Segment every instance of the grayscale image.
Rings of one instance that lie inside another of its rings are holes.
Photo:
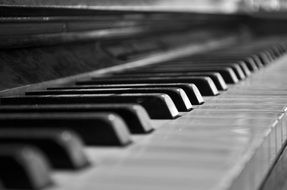
[[[0,190],[287,190],[287,0],[0,0]]]

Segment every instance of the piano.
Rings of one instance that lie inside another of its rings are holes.
[[[11,190],[88,190],[92,189],[109,190],[255,190],[286,189],[285,177],[287,173],[286,162],[287,152],[285,148],[287,136],[287,90],[286,86],[287,56],[286,16],[284,1],[213,0],[152,0],[79,0],[36,0],[0,0],[0,185],[0,189]]]

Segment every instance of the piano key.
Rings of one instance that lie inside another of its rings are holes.
[[[0,145],[0,179],[2,182],[4,187],[8,189],[25,189],[29,190],[32,189],[37,190],[48,187],[52,185],[52,181],[50,173],[50,167],[42,153],[36,149],[29,146],[23,145],[8,144],[6,145]]]
[[[254,58],[250,57],[248,59],[247,57],[244,61],[244,64],[245,62],[247,66],[251,72],[255,72],[259,70],[259,68],[256,63]]]
[[[248,63],[245,62],[247,61],[241,60],[218,60],[219,63],[215,63],[217,64],[222,63],[223,65],[226,64],[232,64],[239,65],[243,72],[245,76],[249,76],[251,74],[251,70],[248,67]],[[214,60],[211,61],[214,62]]]
[[[250,71],[254,72],[258,70],[259,68],[256,63],[256,61],[260,63],[257,64],[260,64],[260,69],[262,66],[262,65],[260,61],[256,56],[252,57],[253,56],[249,56],[245,58],[243,57],[238,58],[232,57],[211,57],[195,58],[197,59],[192,58],[191,60],[195,61],[198,60],[203,61],[208,61],[215,62],[213,61],[220,62],[224,62],[222,63],[229,62],[239,62],[243,61],[247,66]]]
[[[156,125],[157,130],[152,134],[147,137],[142,136],[133,138],[135,143],[124,149],[111,149],[100,148],[104,153],[99,157],[100,162],[99,167],[93,168],[88,172],[78,173],[77,174],[57,173],[55,177],[59,177],[57,181],[58,186],[51,189],[126,189],[186,189],[190,188],[199,189],[211,189],[215,187],[221,187],[222,182],[228,181],[232,189],[234,184],[243,184],[240,189],[251,189],[265,176],[261,169],[261,163],[265,171],[273,163],[272,160],[282,145],[285,126],[275,122],[282,122],[286,120],[275,118],[276,114],[264,113],[260,110],[254,114],[255,119],[251,116],[254,111],[238,112],[233,115],[230,110],[224,110],[212,115],[203,118],[200,114],[205,112],[198,111],[196,116],[192,115],[192,112],[183,114],[178,120],[171,121],[163,120],[151,122],[162,122],[163,125]],[[286,102],[286,99],[273,97],[253,102],[254,98],[238,97],[224,92],[221,97],[205,97],[208,103],[217,106],[230,105],[235,107],[242,102],[245,104],[245,109],[252,109],[254,105],[265,105],[268,109],[272,106]],[[90,155],[97,159],[99,155],[99,149],[87,148]],[[240,50],[241,54],[245,53],[249,55],[249,50]],[[254,175],[253,170],[259,171],[259,177]],[[250,113],[247,119],[240,116]],[[246,82],[244,81],[236,86],[240,87]],[[230,54],[235,53],[239,50],[235,49]],[[190,123],[189,116],[193,117]],[[255,75],[252,79],[256,78],[259,75]],[[245,183],[251,183],[245,186]],[[174,173],[178,173],[175,177]]]
[[[208,77],[150,77],[144,78],[126,78],[118,79],[120,78],[112,79],[113,78],[108,79],[94,78],[93,80],[83,81],[79,81],[75,83],[78,85],[85,85],[104,84],[132,84],[153,83],[180,83],[195,84],[199,90],[202,95],[207,96],[214,96],[219,94],[219,93],[215,85],[212,80]]]
[[[277,97],[279,96],[264,98],[265,97],[261,97],[259,98],[261,99],[257,99],[260,97],[256,97],[247,96],[245,97],[233,97],[218,99],[214,99],[212,103],[215,104],[219,105],[222,104],[232,104],[234,105],[239,104],[243,105],[252,104],[260,104],[268,106],[269,105],[280,104],[284,104],[285,99],[283,98]]]
[[[264,59],[263,61],[259,55],[256,55],[252,56],[252,57],[256,65],[259,69],[263,68],[265,63],[264,64]]]
[[[146,94],[148,93],[143,94],[137,93],[139,94],[133,93],[135,94],[115,94],[81,95],[56,95],[36,96],[32,96],[9,97],[1,98],[0,101],[2,105],[41,104],[94,104],[119,103],[123,104],[130,103],[140,104],[145,108],[149,115],[153,119],[173,119],[178,117],[179,115],[178,111],[174,103],[169,96],[165,94],[154,93]]]
[[[228,68],[232,68],[236,75],[239,80],[244,80],[246,77],[241,67],[239,67],[241,66],[235,63],[232,64],[228,64]],[[217,64],[216,66],[220,68],[221,66],[221,64]],[[207,67],[207,64],[203,64],[206,65]],[[223,63],[222,66],[224,65]]]
[[[208,67],[202,67],[184,68],[177,68],[169,69],[171,68],[166,68],[162,67],[164,68],[154,68],[149,70],[155,71],[168,72],[217,72],[221,74],[224,79],[226,83],[231,84],[236,84],[238,81],[238,79],[234,71],[230,68],[226,68]]]
[[[259,53],[258,57],[261,61],[261,62],[264,66],[267,65],[272,61],[268,55],[268,52],[263,52]]]
[[[70,131],[66,130],[40,129],[27,128],[19,129],[4,129],[0,128],[0,145],[10,144],[14,143],[19,144],[25,144],[30,145],[37,148],[42,151],[50,163],[52,167],[62,169],[80,169],[89,165],[89,161],[88,161],[83,149],[82,143],[79,137],[74,133]]]
[[[283,110],[277,111],[263,111],[259,110],[253,111],[248,111],[246,110],[242,111],[234,109],[228,109],[216,110],[212,110],[208,109],[210,110],[194,110],[193,114],[191,115],[186,115],[186,118],[201,118],[199,117],[206,118],[219,118],[217,119],[224,118],[261,118],[259,117],[266,118],[279,118],[282,113],[285,113],[281,111]]]
[[[235,105],[229,104],[214,104],[210,105],[204,105],[199,108],[203,110],[208,110],[212,111],[215,110],[219,110],[219,111],[223,109],[224,110],[238,110],[239,112],[242,111],[251,111],[258,112],[261,110],[268,111],[272,111],[285,112],[286,110],[286,108],[280,104],[270,105],[267,106],[263,104],[263,105],[256,104],[251,106],[249,105],[247,105],[251,107],[249,107],[248,108],[246,104],[233,104]]]
[[[273,63],[271,62],[275,62],[273,61],[277,59],[277,58],[272,51],[273,50],[268,50],[264,52],[266,53],[265,54],[269,62],[268,64]]]
[[[266,51],[266,55],[267,55],[270,61],[271,62],[273,62],[276,58],[277,60],[277,56],[276,56],[274,51],[273,50],[273,49],[268,50]]]
[[[251,70],[249,70],[247,63],[243,61],[241,61],[237,63],[240,65],[240,66],[246,77],[250,76],[251,74]]]
[[[229,66],[234,69],[233,70],[239,79],[241,80],[247,78],[245,77],[250,75],[250,71],[245,62],[241,61],[236,61],[230,60],[232,61],[221,60],[217,60],[211,59],[213,60],[203,60],[195,61],[191,60],[191,62],[196,62],[197,64],[202,66],[202,65],[207,67],[208,66],[215,66],[220,67],[225,66]]]
[[[179,88],[183,90],[184,90],[190,101],[193,105],[199,105],[204,103],[204,101],[198,89],[194,84],[178,83],[145,83],[141,84],[114,84],[94,85],[85,85],[73,86],[55,87],[51,87],[46,89],[49,90],[56,90],[83,89],[96,89],[115,88],[136,88],[136,89],[149,87],[147,88],[162,87],[170,87]]]
[[[62,95],[75,94],[73,95],[80,94],[112,94],[133,93],[161,93],[169,95],[175,104],[179,112],[180,111],[189,111],[193,108],[186,94],[182,89],[178,88],[158,87],[160,88],[150,88],[146,87],[148,88],[135,89],[129,88],[116,88],[96,89],[90,89],[82,90],[84,89],[77,90],[79,89],[67,90],[60,90],[46,91],[34,91],[26,92],[26,95]]]
[[[130,132],[134,134],[143,134],[152,132],[153,128],[150,122],[150,119],[145,109],[141,106],[137,104],[72,104],[64,105],[66,104],[52,105],[41,105],[10,105],[6,106],[4,105],[0,106],[0,113],[40,113],[44,112],[50,113],[55,112],[74,113],[72,112],[91,113],[110,112],[118,114],[125,122],[128,126]]]
[[[245,74],[242,69],[240,65],[235,63],[231,63],[227,65],[223,64],[218,64],[216,65],[217,67],[228,66],[229,69],[229,67],[232,68],[236,75],[239,80],[244,80],[246,78]],[[203,64],[206,66],[208,66],[208,64]],[[209,65],[212,66],[212,64]]]
[[[125,123],[118,115],[111,113],[74,113],[53,112],[51,113],[0,113],[0,121],[1,125],[0,129],[24,129],[28,127],[38,129],[44,128],[57,129],[68,129],[74,131],[81,137],[85,144],[90,145],[118,146],[123,146],[127,145],[131,143],[131,139],[130,134]]]
[[[257,71],[258,70],[257,66],[254,61],[251,57],[247,57],[249,58],[239,59],[230,58],[222,59],[218,59],[218,60],[214,58],[207,59],[209,58],[204,59],[205,62],[209,61],[214,62],[214,61],[218,62],[229,63],[238,62],[238,64],[240,64],[243,71],[245,71],[245,73],[248,77],[249,74],[248,73]],[[246,68],[247,66],[247,70]]]
[[[280,153],[279,157],[274,165],[266,178],[263,183],[261,188],[260,188],[261,190],[280,189],[285,189],[287,188],[287,184],[285,183],[286,179],[287,172],[286,167],[287,152],[286,147],[284,147],[281,154]]]
[[[271,60],[271,62],[274,62],[277,58],[278,60],[279,55],[278,57],[277,53],[273,47],[272,49],[268,50],[268,55],[270,56]]]
[[[234,65],[234,71],[237,72],[238,72],[237,75],[239,78],[242,74],[240,70],[236,71],[237,70],[237,66],[239,66],[243,72],[243,73],[245,76],[249,76],[251,74],[249,68],[247,67],[247,63],[241,60],[240,61],[235,59],[226,60],[218,59],[211,59],[213,58],[208,59],[204,58],[206,59],[197,59],[193,60],[193,59],[188,60],[190,59],[180,61],[176,61],[176,63],[181,65],[182,64],[187,64],[187,66],[189,62],[193,63],[194,62],[201,65],[218,66],[223,66]]]
[[[112,152],[109,162],[102,162],[102,167],[100,166],[88,174],[84,174],[79,177],[87,181],[75,177],[65,178],[65,176],[58,176],[59,182],[63,188],[73,188],[69,181],[72,180],[74,184],[78,184],[74,189],[82,187],[105,187],[111,180],[115,186],[107,186],[115,190],[120,185],[126,189],[134,189],[140,182],[142,189],[150,188],[155,189],[177,188],[184,189],[190,185],[194,185],[198,183],[198,187],[202,187],[201,183],[207,179],[206,174],[209,180],[216,184],[222,175],[226,175],[238,160],[238,152],[242,153],[248,145],[247,141],[255,138],[256,134],[263,133],[269,129],[265,124],[269,123],[269,120],[253,119],[248,120],[249,124],[244,127],[240,127],[242,120],[237,120],[236,126],[229,125],[232,119],[227,119],[224,126],[218,125],[217,127],[212,119],[214,125],[211,127],[212,122],[208,122],[210,126],[204,125],[197,126],[179,123],[175,122],[159,129],[149,144],[137,142],[136,146],[124,152],[129,153],[129,157],[120,162],[116,162],[120,157],[112,159]],[[182,176],[176,177],[172,174],[175,169]],[[90,155],[98,155],[97,150],[89,151]],[[191,180],[189,184],[182,187],[182,183],[186,184],[187,178]],[[169,179],[168,185],[159,180]],[[132,184],[129,182],[131,178],[137,181]],[[106,171],[107,166],[114,169],[111,171]],[[240,133],[240,131],[248,131],[248,134]],[[217,176],[215,181],[212,180],[212,176]],[[96,180],[92,182],[88,181],[91,178]],[[201,175],[196,175],[200,169]],[[215,134],[206,132],[211,130]],[[103,152],[103,159],[107,157]],[[262,125],[256,125],[260,121]],[[146,177],[150,178],[147,183]]]
[[[275,90],[275,89],[271,91],[267,91],[263,89],[264,90],[255,89],[251,89],[245,88],[247,89],[235,89],[231,92],[228,92],[228,94],[234,95],[247,96],[254,95],[252,96],[256,95],[257,97],[266,96],[275,96],[279,95],[277,96],[287,95],[287,94],[286,90]]]
[[[197,76],[210,77],[216,86],[218,90],[226,90],[228,89],[227,85],[224,80],[220,74],[221,73],[212,72],[214,73],[204,72],[170,72],[150,71],[139,71],[136,70],[127,72],[119,73],[113,73],[115,74],[107,77],[114,78],[118,78],[116,77],[122,78],[141,77],[186,77]]]
[[[179,62],[175,61],[174,62],[170,62],[167,64],[159,64],[155,67],[166,68],[177,68],[179,67],[183,69],[188,68],[207,68],[211,67],[224,68],[229,68],[233,69],[234,72],[239,80],[241,80],[245,79],[245,75],[242,70],[240,66],[235,63],[217,63],[211,62],[193,61],[183,61]]]
[[[280,44],[277,46],[273,46],[273,49],[277,57],[278,58],[282,56],[283,54],[284,56],[285,51],[283,46]]]
[[[280,46],[273,46],[271,50],[271,53],[274,55],[275,59],[280,58],[278,57],[282,56],[283,52],[281,52]]]

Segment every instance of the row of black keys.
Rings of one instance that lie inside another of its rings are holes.
[[[221,90],[227,90],[227,84],[234,84],[244,79],[254,72],[267,65],[280,56],[286,51],[286,45],[280,44],[267,49],[255,44],[252,50],[237,49],[236,53],[230,51],[204,55],[200,55],[131,70],[99,78],[94,78],[88,81],[79,81],[75,86],[50,88],[46,90],[26,92],[26,96],[18,96],[1,98],[0,115],[1,126],[0,131],[0,180],[5,188],[12,189],[38,189],[51,184],[49,169],[49,163],[53,168],[64,169],[80,169],[88,166],[89,162],[83,150],[82,140],[86,145],[109,146],[124,146],[131,143],[130,134],[146,134],[154,131],[149,119],[173,119],[179,117],[180,113],[192,110],[192,105],[201,105],[204,101],[202,96],[217,96]]]

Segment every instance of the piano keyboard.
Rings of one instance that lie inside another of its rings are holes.
[[[52,86],[45,90],[26,91],[24,95],[2,97],[0,109],[0,181],[4,189],[36,189],[59,190],[97,189],[106,190],[145,190],[178,189],[248,190],[258,189],[284,145],[287,137],[286,116],[286,83],[284,79],[287,68],[285,51],[287,46],[283,38],[271,38],[255,40],[245,43],[161,63],[139,67],[92,77],[88,80],[77,81],[74,85]]]

